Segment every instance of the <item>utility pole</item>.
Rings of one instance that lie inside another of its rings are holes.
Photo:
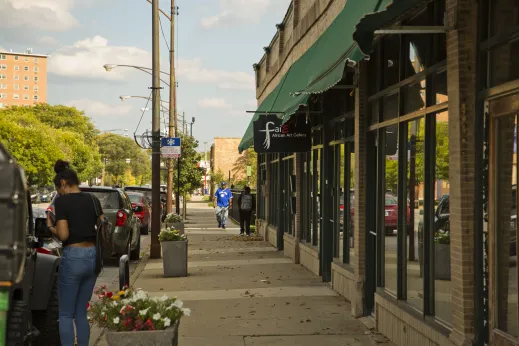
[[[205,171],[204,182],[204,186],[203,195],[207,194],[206,193],[207,185],[207,173],[208,169],[207,160],[207,146],[208,142],[204,142],[204,161]]]
[[[176,88],[175,65],[174,55],[175,39],[175,15],[176,11],[175,6],[175,0],[171,0],[171,5],[170,36],[170,84],[169,107],[169,137],[178,137],[178,119],[176,115]],[[166,209],[168,214],[172,212],[172,200],[174,180],[174,160],[169,158],[168,163],[167,190],[167,205]]]
[[[150,258],[157,259],[161,257],[161,246],[158,237],[161,225],[160,177],[160,110],[160,69],[159,12],[159,0],[153,0],[152,5],[152,86],[152,142],[152,222],[151,239]]]

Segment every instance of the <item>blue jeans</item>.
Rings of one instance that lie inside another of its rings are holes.
[[[224,226],[226,225],[226,222],[228,215],[229,206],[225,207],[217,206],[216,209],[216,217],[219,225]]]
[[[87,305],[91,298],[97,277],[95,273],[96,247],[86,247],[88,248],[66,246],[63,251],[63,254],[59,271],[59,323],[61,342],[62,346],[74,346],[75,341],[74,328],[74,321],[76,328],[78,346],[89,346],[90,326],[87,317]]]

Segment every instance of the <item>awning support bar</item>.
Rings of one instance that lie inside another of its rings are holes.
[[[398,26],[392,29],[381,29],[374,32],[376,35],[387,34],[443,34],[447,33],[447,28],[444,26]]]

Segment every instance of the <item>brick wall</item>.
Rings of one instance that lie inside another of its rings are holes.
[[[227,180],[229,176],[229,171],[231,171],[231,177],[233,182],[237,180],[244,179],[246,176],[246,171],[237,171],[236,164],[237,160],[243,155],[238,152],[238,148],[241,138],[228,138],[216,137],[214,140],[214,144],[212,148],[212,156],[213,160],[212,165],[214,173],[220,170],[224,173],[224,178]]]
[[[473,258],[474,254],[474,191],[475,157],[473,148],[477,147],[474,139],[475,127],[475,113],[476,53],[477,27],[477,2],[473,0],[446,0],[447,18],[449,29],[447,36],[447,77],[449,100],[449,145],[450,165],[449,169],[450,183],[451,279],[452,332],[450,338],[456,345],[465,345],[470,344],[474,334],[474,319],[475,311],[474,306],[475,290]]]

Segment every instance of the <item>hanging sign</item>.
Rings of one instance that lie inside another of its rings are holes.
[[[181,154],[181,139],[177,137],[173,138],[161,138],[161,156],[164,158],[180,158]]]
[[[274,115],[261,115],[258,120],[254,122],[254,150],[259,153],[281,153],[306,152],[311,150],[311,125],[306,122],[304,118],[295,116],[283,125],[281,119]]]

